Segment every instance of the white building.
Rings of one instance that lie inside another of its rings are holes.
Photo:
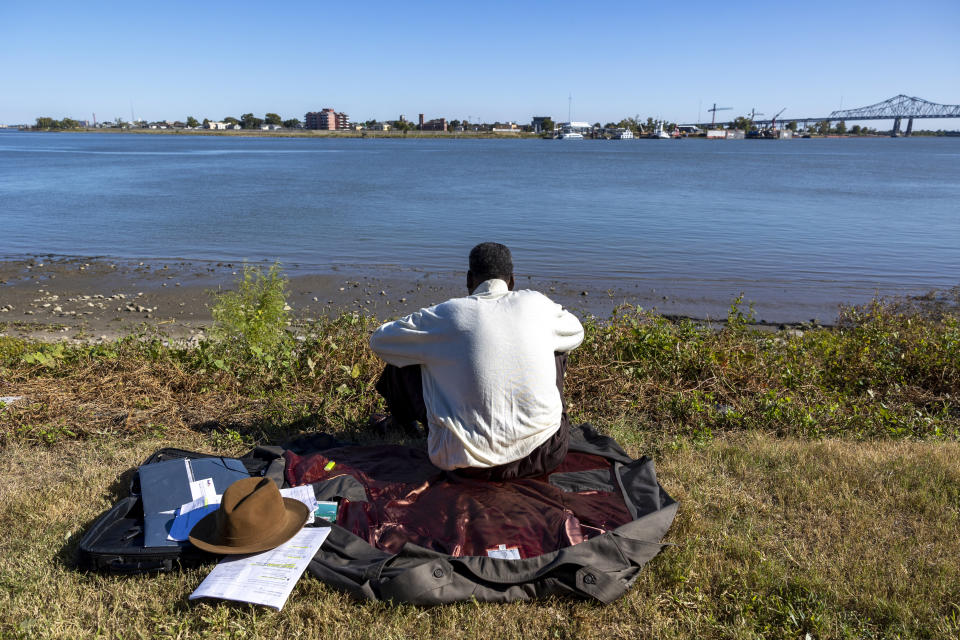
[[[208,121],[205,128],[212,130],[226,130],[227,126],[226,123],[217,121],[218,122],[212,121]]]
[[[586,133],[592,131],[593,127],[590,123],[586,122],[572,121],[572,122],[559,123],[558,128],[563,131],[568,132]]]

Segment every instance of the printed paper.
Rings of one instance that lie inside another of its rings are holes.
[[[211,499],[217,495],[213,480],[211,477],[190,482],[189,485],[192,500],[195,501],[201,498]]]
[[[297,582],[331,530],[329,527],[303,528],[288,542],[273,550],[257,554],[224,558],[190,596],[190,600],[205,597],[227,599],[263,605],[281,610]]]
[[[495,558],[517,560],[521,559],[518,546],[508,547],[502,543],[496,548],[486,550],[488,557]]]
[[[305,504],[309,510],[309,515],[306,524],[313,524],[315,521],[314,512],[317,506],[317,502],[312,485],[304,485],[280,490],[281,495],[286,498],[293,498]]]

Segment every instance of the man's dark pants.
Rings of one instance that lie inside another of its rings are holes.
[[[570,426],[563,397],[563,383],[568,355],[557,353],[555,357],[556,365],[556,381],[563,405],[560,427],[552,437],[531,452],[528,456],[506,464],[487,468],[462,468],[455,471],[458,475],[474,479],[491,480],[505,480],[520,477],[538,476],[550,472],[562,462],[566,455],[568,447]],[[423,395],[421,369],[419,365],[398,368],[392,365],[387,365],[377,382],[376,389],[385,399],[390,412],[396,422],[406,425],[416,420],[424,425],[428,423]]]

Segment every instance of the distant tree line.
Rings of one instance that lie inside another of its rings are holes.
[[[79,121],[69,118],[64,118],[59,120],[49,117],[37,117],[35,127],[36,129],[55,130],[75,129],[80,127],[81,125]]]
[[[230,116],[224,117],[223,121],[229,124],[238,124],[245,129],[259,129],[261,125],[268,124],[291,128],[298,128],[302,122],[297,118],[283,120],[277,113],[266,113],[264,118],[255,117],[252,113],[246,113],[237,118]],[[57,119],[50,117],[37,117],[34,129],[49,130],[64,130],[81,128],[81,122],[70,118]],[[201,126],[206,127],[210,120],[205,118],[202,122],[192,116],[188,116],[183,123],[189,128],[196,128]],[[122,128],[130,125],[121,118],[117,118],[111,125]]]
[[[253,113],[247,113],[243,114],[238,118],[231,116],[224,117],[222,121],[231,125],[235,124],[244,129],[259,129],[263,124],[279,126],[290,128],[298,128],[301,124],[301,120],[294,118],[283,120],[279,114],[267,112],[263,118],[256,117]],[[205,118],[204,125],[208,122]]]

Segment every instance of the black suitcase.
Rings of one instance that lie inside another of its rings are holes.
[[[199,550],[187,541],[171,547],[144,547],[144,538],[142,502],[137,494],[122,499],[97,519],[80,541],[77,562],[79,568],[87,570],[129,574],[151,572],[168,572],[217,560],[218,556]]]
[[[131,481],[130,494],[98,517],[81,539],[78,547],[76,563],[79,569],[126,574],[153,572],[168,572],[215,561],[220,557],[198,549],[188,542],[180,542],[177,546],[161,547],[144,547],[143,509],[140,497],[139,474],[134,473]],[[276,473],[282,468],[283,459],[277,453],[279,449],[270,450],[259,448],[240,459],[251,476],[271,475],[282,482],[282,475]],[[173,459],[220,457],[212,454],[206,454],[173,448],[164,448],[147,457],[141,466]]]

